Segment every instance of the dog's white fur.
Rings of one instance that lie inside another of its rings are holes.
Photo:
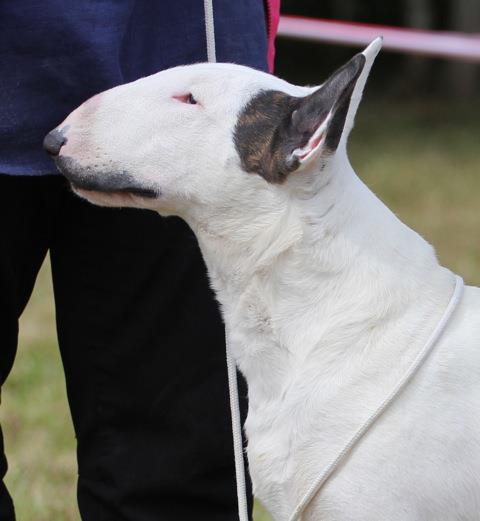
[[[126,170],[140,183],[159,189],[159,198],[150,199],[119,193],[108,194],[75,189],[82,196],[99,205],[145,207],[184,218],[197,235],[225,321],[231,352],[248,382],[250,407],[246,426],[249,464],[255,492],[277,521],[286,521],[312,481],[395,385],[437,324],[453,292],[453,274],[439,265],[431,245],[395,217],[356,176],[346,155],[346,142],[371,64],[381,44],[377,41],[364,51],[367,63],[355,87],[340,145],[321,172],[319,166],[323,143],[314,143],[298,169],[281,185],[270,184],[260,176],[243,171],[233,141],[234,128],[241,110],[258,91],[271,89],[302,97],[315,89],[294,86],[275,77],[240,66],[224,64],[202,64],[172,69],[101,94],[73,112],[63,124],[68,140],[60,155],[76,158],[88,176],[103,168]],[[302,519],[337,521],[443,521],[480,520],[480,289],[467,287],[461,302],[439,344],[411,383],[369,432],[312,503]],[[171,97],[193,92],[200,104],[190,106]]]

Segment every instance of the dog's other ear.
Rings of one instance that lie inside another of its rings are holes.
[[[295,97],[279,91],[263,91],[250,101],[240,116],[235,131],[234,140],[245,171],[259,174],[271,183],[281,183],[292,172],[318,158],[325,158],[333,154],[339,147],[344,145],[352,127],[355,114],[372,64],[381,47],[382,39],[377,37],[363,52],[358,54],[329,77],[319,89],[304,97]]]

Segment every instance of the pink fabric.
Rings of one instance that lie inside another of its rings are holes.
[[[274,68],[275,48],[275,39],[278,28],[280,16],[280,0],[265,0],[265,5],[267,25],[268,43],[268,63],[269,71],[273,72]]]

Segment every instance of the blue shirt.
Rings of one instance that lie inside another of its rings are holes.
[[[41,147],[45,135],[86,99],[101,91],[177,65],[206,61],[206,42],[203,5],[203,0],[14,0],[0,2],[0,173],[16,175],[39,175],[56,173],[53,164]],[[263,0],[213,0],[217,53],[217,61],[240,63],[267,71],[267,38]]]

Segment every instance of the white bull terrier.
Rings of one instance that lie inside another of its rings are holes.
[[[248,382],[250,407],[246,425],[249,465],[255,493],[277,521],[287,520],[305,491],[400,379],[442,317],[455,287],[454,275],[439,264],[431,245],[397,219],[357,177],[347,159],[346,143],[368,74],[382,43],[378,39],[316,88],[297,87],[273,76],[234,64],[199,64],[174,68],[97,95],[77,109],[44,142],[77,194],[98,205],[141,207],[184,218],[197,235],[224,318],[231,352]],[[443,335],[416,375],[335,472],[304,513],[302,521],[480,521],[480,289],[468,286]]]

